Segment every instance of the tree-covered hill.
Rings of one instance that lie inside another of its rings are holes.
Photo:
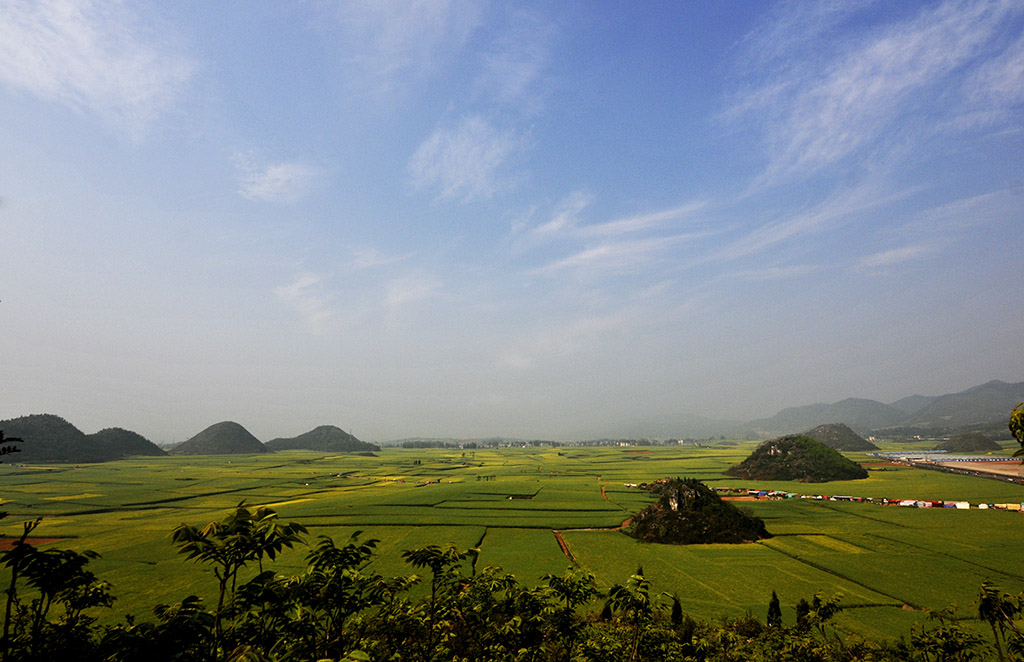
[[[1,421],[0,428],[6,437],[22,438],[23,443],[18,444],[21,452],[11,454],[5,461],[15,463],[38,462],[80,463],[106,462],[132,455],[165,455],[163,451],[137,433],[120,428],[109,428],[93,434],[87,435],[62,417],[50,414],[35,414]]]
[[[867,478],[868,474],[864,468],[843,456],[837,451],[805,435],[791,435],[763,442],[743,462],[728,469],[725,474],[749,480],[795,480],[805,482],[821,482]]]
[[[50,414],[35,414],[1,421],[0,427],[7,437],[15,437],[23,439],[24,443],[20,444],[21,452],[9,457],[7,462],[100,462],[108,459],[100,444],[88,439],[83,432],[61,417]]]
[[[345,452],[380,451],[379,447],[374,444],[361,441],[354,436],[333,425],[324,425],[292,438],[276,438],[265,443],[266,448],[273,451],[302,449],[326,452]]]
[[[210,426],[171,450],[173,454],[189,454],[196,455],[219,454],[240,454],[265,453],[270,451],[261,442],[240,424],[230,421],[224,421]]]
[[[90,435],[86,435],[88,439],[96,441],[105,449],[112,459],[131,456],[166,456],[166,452],[141,435],[133,431],[117,427],[103,429]]]
[[[769,537],[762,520],[741,511],[698,480],[676,478],[659,481],[646,487],[659,496],[659,500],[638,513],[633,518],[626,534],[645,542],[676,544],[742,543]]]
[[[954,452],[1001,451],[1002,447],[997,443],[982,433],[975,432],[957,435],[941,443],[934,448],[937,450],[942,450]]]
[[[804,434],[809,437],[816,440],[829,447],[841,451],[863,451],[878,450],[877,446],[863,438],[846,425],[841,423],[833,423],[818,426]]]

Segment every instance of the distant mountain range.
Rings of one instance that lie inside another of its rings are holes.
[[[728,434],[765,438],[801,433],[826,424],[843,423],[859,435],[897,436],[918,433],[949,435],[981,431],[994,439],[1009,438],[1006,425],[1010,412],[1017,403],[1024,402],[1024,382],[1010,383],[995,380],[960,392],[937,396],[912,395],[888,404],[869,399],[849,398],[831,404],[823,403],[783,409],[772,417],[745,422],[720,421],[689,415],[624,424],[623,437],[652,438],[708,437]],[[0,421],[4,436],[25,439],[19,446],[22,452],[4,456],[4,462],[56,462],[73,463],[102,462],[134,455],[166,455],[164,451],[137,433],[120,428],[108,428],[88,436],[63,418],[49,414],[37,414]],[[324,425],[292,438],[279,438],[263,444],[238,423],[226,421],[209,427],[171,450],[174,454],[262,453],[276,450],[307,449],[322,452],[355,452],[379,450],[377,446],[363,442],[334,426]]]
[[[751,421],[745,425],[764,436],[794,433],[829,423],[842,423],[861,433],[876,429],[895,426],[908,418],[907,413],[893,406],[872,400],[855,398],[850,398],[831,404],[820,403],[783,409],[771,418]]]
[[[911,396],[886,404],[874,400],[851,398],[830,404],[822,403],[784,409],[770,418],[751,421],[741,426],[761,437],[795,433],[828,423],[844,423],[860,434],[896,428],[915,428],[923,430],[952,431],[966,431],[972,428],[1005,427],[1010,412],[1017,403],[1024,401],[1024,382],[1010,383],[994,380],[961,392],[937,396]]]

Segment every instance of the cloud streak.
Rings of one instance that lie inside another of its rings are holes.
[[[705,210],[709,205],[704,201],[697,201],[669,209],[647,214],[643,214],[608,222],[590,225],[579,228],[578,234],[585,237],[611,236],[635,233],[674,221],[690,219],[699,212]]]
[[[645,269],[650,267],[650,261],[657,255],[664,252],[677,245],[706,235],[706,233],[689,233],[661,237],[657,237],[627,241],[609,242],[586,248],[567,257],[554,261],[536,270],[536,273],[549,274],[570,269],[584,269],[600,271],[616,271]]]
[[[924,244],[919,244],[886,250],[871,255],[865,256],[858,261],[857,268],[864,270],[868,270],[891,267],[901,263],[917,259],[934,252],[934,247]]]

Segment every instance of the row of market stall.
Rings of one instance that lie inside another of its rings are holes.
[[[757,499],[807,499],[823,501],[844,502],[861,502],[887,506],[922,508],[948,508],[966,510],[971,508],[1016,511],[1024,511],[1024,504],[1018,503],[986,503],[972,504],[967,501],[947,501],[904,499],[895,499],[839,495],[831,495],[799,493],[776,490],[764,490],[715,486],[714,490],[720,495],[726,497],[743,497]]]

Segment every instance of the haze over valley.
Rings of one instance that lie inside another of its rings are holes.
[[[180,443],[217,422],[238,422],[257,440],[288,438],[331,424],[368,443],[410,438],[583,439],[769,433],[841,421],[862,432],[881,427],[968,426],[979,421],[935,409],[940,399],[997,380],[1014,385],[1024,376],[1024,317],[1014,302],[1024,279],[1024,7],[1018,2],[938,0],[910,3],[843,1],[628,4],[451,2],[375,3],[38,2],[10,0],[0,12],[0,420],[50,412],[89,432],[116,426],[160,445]]]

